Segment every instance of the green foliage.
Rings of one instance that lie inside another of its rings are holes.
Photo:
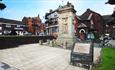
[[[101,55],[102,59],[102,60],[99,66],[99,70],[115,70],[115,48],[103,48],[102,51],[102,57]]]
[[[1,3],[2,0],[0,0],[0,6],[0,10],[2,10],[6,8],[6,5],[3,3]]]
[[[115,4],[115,0],[108,0],[108,3],[111,4]]]

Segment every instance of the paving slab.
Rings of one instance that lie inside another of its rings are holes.
[[[0,50],[0,61],[1,61],[8,64],[9,65],[13,67],[17,68],[21,70],[86,70],[88,69],[77,67],[78,66],[73,66],[69,64],[70,58],[70,50],[62,49],[63,48],[58,48],[46,46],[41,45],[37,44],[30,44],[26,45],[22,45],[16,48],[13,48]]]

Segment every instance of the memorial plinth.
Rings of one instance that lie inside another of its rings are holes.
[[[67,5],[63,6],[58,9],[58,13],[59,15],[58,14],[59,18],[58,16],[59,28],[59,35],[57,39],[57,44],[59,45],[63,45],[64,48],[68,47],[66,46],[71,46],[73,43],[75,38],[74,33],[74,26],[73,22],[74,24],[74,19],[76,11],[75,10],[72,4],[71,3],[67,3]]]

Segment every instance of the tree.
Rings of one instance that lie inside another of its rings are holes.
[[[6,8],[6,5],[3,3],[1,3],[2,0],[0,0],[0,6],[0,10],[2,10]]]
[[[109,1],[105,3],[108,4],[115,5],[115,0],[107,0]]]

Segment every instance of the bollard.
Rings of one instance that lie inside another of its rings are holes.
[[[54,46],[58,45],[56,43],[56,39],[53,39],[53,46]]]
[[[67,41],[64,41],[63,46],[64,49],[68,48],[67,47]]]
[[[43,41],[41,40],[39,40],[39,44],[42,45],[43,43]]]
[[[54,41],[52,40],[50,40],[50,46],[53,47],[54,47]]]
[[[50,44],[50,40],[48,38],[47,42],[48,46]]]

